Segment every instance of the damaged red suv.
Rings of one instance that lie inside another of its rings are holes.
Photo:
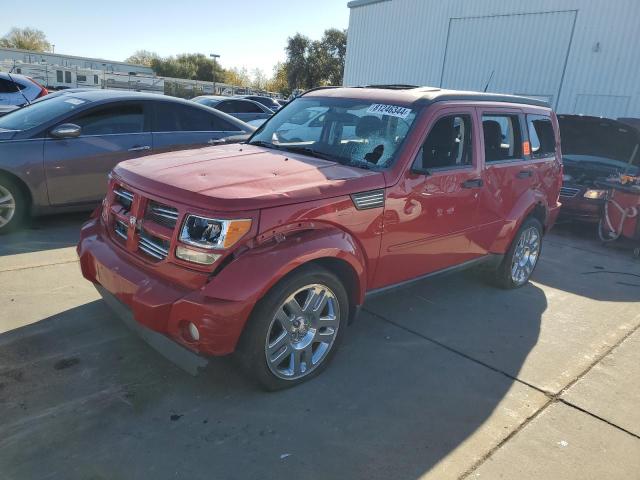
[[[95,285],[108,303],[130,320],[147,340],[178,363],[234,353],[246,370],[269,390],[297,384],[321,372],[335,353],[348,325],[368,296],[458,267],[483,264],[500,287],[513,288],[526,284],[539,258],[542,238],[557,218],[562,174],[557,118],[545,102],[518,97],[420,88],[386,86],[362,88],[326,88],[307,92],[274,115],[244,144],[221,146],[150,156],[121,163],[113,172],[101,211],[83,226],[78,247],[83,275]],[[533,152],[530,137],[539,139]]]

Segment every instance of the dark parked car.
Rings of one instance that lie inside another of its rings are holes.
[[[274,112],[275,112],[281,108],[281,105],[274,99],[270,97],[255,95],[242,95],[235,98],[243,98],[257,102],[265,106]]]
[[[16,227],[27,215],[86,209],[100,201],[106,192],[108,173],[118,162],[154,153],[215,144],[246,138],[254,129],[237,119],[213,109],[184,100],[153,94],[97,90],[63,95],[31,104],[0,118],[0,233]]]
[[[194,102],[211,107],[237,118],[245,122],[262,119],[268,119],[273,115],[273,111],[260,103],[248,99],[231,97],[215,96],[200,96],[192,99]]]
[[[558,115],[562,142],[562,149],[564,169],[563,186],[560,193],[560,200],[562,204],[561,215],[566,218],[598,223],[605,200],[606,191],[597,185],[597,181],[625,172],[632,175],[638,175],[640,162],[640,131],[626,123],[606,118],[575,115]]]

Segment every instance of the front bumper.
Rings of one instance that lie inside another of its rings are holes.
[[[225,355],[233,352],[253,305],[247,301],[234,301],[213,297],[206,287],[206,276],[202,277],[201,286],[194,287],[192,278],[189,286],[178,282],[178,274],[175,279],[165,278],[146,268],[124,251],[110,239],[99,219],[93,218],[82,227],[79,244],[77,248],[83,277],[94,283],[103,297],[112,297],[121,307],[130,311],[131,316],[140,327],[169,338],[194,353],[207,356]],[[193,321],[200,333],[199,341],[194,341],[188,333],[188,323]],[[114,302],[107,301],[112,307]]]
[[[602,214],[602,209],[605,202],[604,200],[592,199],[583,198],[583,194],[582,190],[579,194],[573,197],[561,197],[560,200],[562,204],[561,217],[568,219],[591,223],[598,223]]]

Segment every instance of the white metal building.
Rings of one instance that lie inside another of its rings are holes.
[[[350,86],[372,84],[411,84],[470,90],[483,90],[489,82],[488,91],[525,95],[548,100],[559,113],[575,113],[613,117],[640,117],[640,0],[355,0],[349,2],[350,14],[344,84]]]

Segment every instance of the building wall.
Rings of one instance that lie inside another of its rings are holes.
[[[611,116],[640,116],[640,55],[638,25],[640,14],[640,0],[469,0],[356,0],[349,3],[350,15],[344,85],[399,83],[477,90],[482,90],[490,79],[488,91],[531,95],[549,100],[558,112]]]
[[[36,63],[65,67],[74,67],[128,74],[131,73],[153,75],[153,70],[149,67],[138,65],[101,59],[91,58],[49,53],[43,53],[17,49],[5,48],[0,48],[0,61],[12,61],[31,64]]]

